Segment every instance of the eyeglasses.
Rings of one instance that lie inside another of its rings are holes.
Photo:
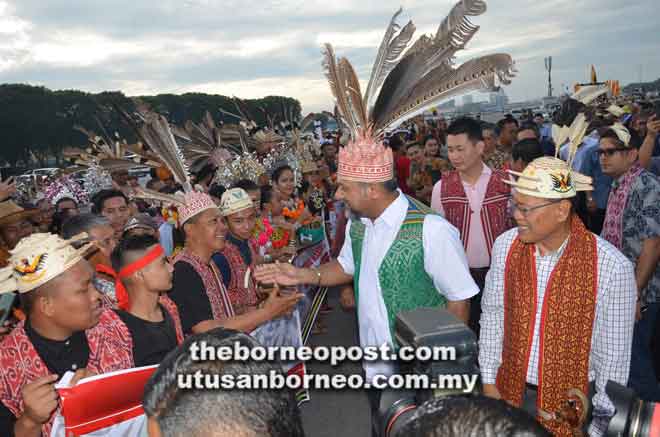
[[[540,209],[547,206],[555,204],[560,202],[562,200],[558,200],[531,207],[523,207],[519,205],[514,201],[512,199],[511,203],[512,207],[512,212],[516,210],[517,210],[525,217],[527,217],[529,213],[530,213],[535,210]]]
[[[617,147],[619,148],[605,149],[599,149],[596,151],[599,157],[602,157],[604,154],[608,157],[612,157],[615,153],[628,150],[627,148],[621,147]]]

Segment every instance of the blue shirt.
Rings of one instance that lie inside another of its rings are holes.
[[[592,137],[587,137],[593,140],[587,143],[585,137],[585,144],[578,150],[582,149],[584,156],[581,167],[577,170],[583,174],[592,177],[594,190],[592,195],[598,209],[606,210],[610,189],[613,181],[611,177],[604,174],[601,167],[599,157],[597,152],[599,144],[598,140],[594,141]]]

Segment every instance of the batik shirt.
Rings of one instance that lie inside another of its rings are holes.
[[[642,250],[643,240],[660,237],[660,180],[650,172],[644,170],[638,176],[628,196],[622,222],[622,253],[636,265]],[[646,287],[642,292],[647,303],[655,303],[660,301],[660,270],[657,266]],[[616,181],[613,185],[613,190],[616,189]]]

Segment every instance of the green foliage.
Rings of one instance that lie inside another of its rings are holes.
[[[0,162],[6,161],[13,165],[20,161],[28,161],[33,154],[42,166],[48,157],[57,157],[64,146],[84,146],[88,139],[81,133],[75,130],[74,126],[79,125],[104,136],[125,138],[129,141],[135,141],[134,133],[122,120],[115,108],[120,107],[129,112],[134,111],[137,103],[142,103],[164,115],[174,124],[181,124],[190,119],[198,123],[206,111],[210,112],[216,121],[233,123],[237,120],[220,112],[220,108],[236,114],[237,110],[231,99],[225,96],[194,93],[179,95],[165,94],[132,98],[117,91],[92,94],[74,90],[52,91],[44,87],[16,84],[0,84]],[[281,114],[284,107],[293,109],[293,117],[300,117],[301,106],[297,100],[285,97],[269,96],[262,99],[244,101],[251,116],[261,125],[267,124],[266,118],[259,108],[263,108],[271,114]],[[283,120],[283,116],[278,115],[277,121]]]

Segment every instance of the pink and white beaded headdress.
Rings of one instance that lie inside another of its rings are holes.
[[[469,17],[480,15],[486,11],[486,3],[481,0],[462,0],[454,6],[449,14],[441,23],[435,35],[422,35],[411,45],[415,27],[411,21],[401,28],[396,22],[401,9],[394,15],[387,29],[378,51],[365,94],[361,92],[359,80],[350,62],[345,58],[337,59],[330,43],[324,46],[324,69],[336,102],[341,121],[347,128],[351,138],[347,146],[339,151],[338,179],[366,182],[381,182],[394,178],[392,151],[383,145],[382,140],[385,132],[395,128],[406,120],[462,94],[476,90],[495,88],[497,79],[504,84],[509,84],[514,71],[512,58],[506,54],[493,54],[470,60],[457,67],[454,60],[457,52],[463,49],[480,28],[471,23]]]

